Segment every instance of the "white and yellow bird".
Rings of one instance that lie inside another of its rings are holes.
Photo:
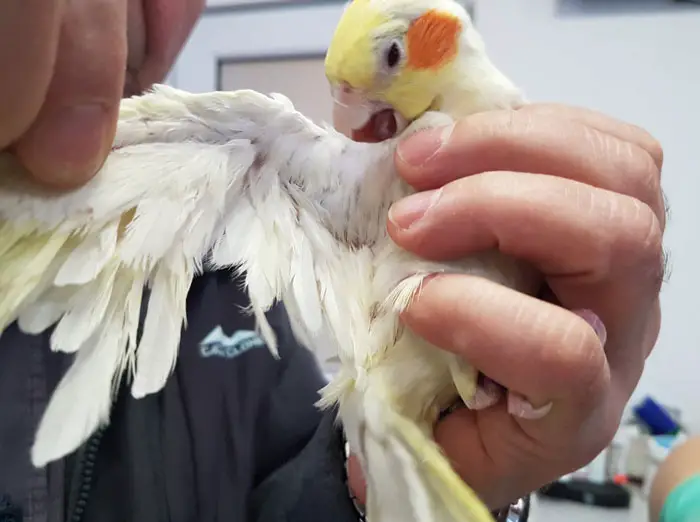
[[[0,331],[16,320],[23,331],[34,335],[53,327],[51,349],[75,354],[75,360],[53,395],[40,424],[32,451],[33,464],[40,467],[73,451],[99,427],[108,423],[114,392],[126,376],[136,399],[161,390],[176,363],[188,289],[194,277],[202,271],[231,268],[243,273],[251,307],[271,351],[276,339],[263,314],[280,299],[288,310],[295,332],[310,349],[329,342],[341,362],[339,373],[323,391],[322,406],[336,405],[352,451],[358,455],[368,481],[367,516],[371,522],[490,521],[490,514],[454,472],[432,439],[432,429],[440,411],[462,396],[469,404],[476,389],[476,372],[458,358],[431,345],[402,327],[398,315],[417,293],[425,276],[441,272],[473,273],[512,287],[526,290],[529,279],[520,264],[493,252],[450,263],[428,262],[398,248],[387,235],[386,218],[390,204],[414,191],[394,171],[393,156],[398,139],[419,128],[450,123],[456,118],[484,110],[515,107],[525,102],[519,90],[493,66],[465,10],[453,0],[356,0],[348,5],[326,56],[327,73],[337,98],[339,114],[355,133],[383,118],[388,139],[379,143],[359,143],[305,118],[282,96],[245,91],[192,94],[164,86],[122,102],[113,150],[96,176],[86,186],[64,194],[49,193],[31,183],[6,155],[0,165]],[[142,307],[147,308],[143,324],[138,324]]]

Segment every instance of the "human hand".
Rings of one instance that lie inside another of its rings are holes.
[[[70,188],[88,181],[100,167],[109,151],[114,137],[120,99],[139,92],[165,77],[203,8],[204,0],[20,0],[0,2],[0,68],[4,73],[0,88],[0,150],[10,150],[34,177],[46,185],[57,188]]]
[[[541,272],[547,285],[540,300],[476,277],[444,274],[430,279],[402,318],[408,327],[435,345],[459,354],[490,378],[537,406],[552,405],[541,419],[504,401],[484,410],[457,409],[438,424],[434,435],[459,473],[492,508],[498,508],[587,463],[610,442],[657,338],[660,325],[659,293],[664,273],[662,243],[666,215],[660,184],[662,147],[643,130],[590,111],[562,106],[532,105],[519,110],[477,114],[458,122],[440,152],[434,152],[443,130],[421,132],[404,140],[395,159],[400,174],[420,192],[396,203],[390,211],[389,233],[398,245],[427,259],[447,260],[494,248],[531,264]],[[350,485],[361,498],[363,485],[357,462],[350,462]],[[569,310],[593,311],[579,315]]]

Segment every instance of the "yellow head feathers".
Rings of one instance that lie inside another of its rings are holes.
[[[433,107],[451,73],[451,66],[459,54],[461,33],[467,16],[462,7],[452,0],[353,0],[347,7],[337,27],[326,56],[326,74],[333,87],[343,85],[363,94],[371,99],[389,104],[405,118],[411,120]]]
[[[372,86],[374,80],[376,64],[374,34],[377,30],[391,22],[390,18],[383,13],[372,8],[369,0],[354,0],[347,7],[337,26],[325,59],[326,76],[332,84],[349,83],[353,88],[366,90]]]

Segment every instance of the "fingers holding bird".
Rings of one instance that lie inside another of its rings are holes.
[[[631,197],[554,176],[507,172],[491,172],[459,179],[438,190],[419,193],[396,204],[390,215],[390,232],[399,245],[424,257],[435,259],[453,259],[493,248],[534,265],[541,272],[560,303],[566,308],[593,310],[608,328],[609,355],[612,367],[640,373],[649,346],[639,338],[628,340],[626,336],[642,334],[636,323],[641,314],[646,317],[654,304],[662,278],[662,232],[660,224],[650,207]],[[636,356],[616,349],[619,345],[630,346],[636,344],[639,350]],[[415,310],[422,306],[418,300],[407,314],[409,325]],[[638,376],[626,383],[632,386]]]
[[[396,163],[401,175],[418,190],[435,189],[464,176],[499,170],[547,174],[565,178],[633,197],[650,206],[663,226],[665,221],[663,201],[660,197],[660,172],[663,154],[658,143],[643,130],[588,110],[547,105],[531,105],[517,111],[500,111],[479,113],[457,122],[452,132],[436,129],[419,133],[406,139],[398,148]]]
[[[666,214],[659,179],[664,154],[656,141],[643,130],[591,111],[555,105],[531,105],[518,110],[477,114],[457,122],[453,129],[420,132],[403,141],[395,158],[400,175],[420,192],[396,203],[389,213],[388,231],[398,245],[422,257],[441,260],[454,259],[494,248],[534,266],[543,276],[550,299],[531,297],[480,278],[462,275],[443,275],[430,278],[403,317],[408,327],[437,346],[460,355],[509,390],[509,400],[478,412],[460,408],[438,424],[436,438],[470,484],[498,504],[586,463],[608,443],[659,333],[659,295],[664,272],[662,241]]]
[[[606,134],[580,122],[598,118],[594,113],[569,109],[577,118],[543,115],[530,108],[533,114],[522,116],[527,110],[478,114],[460,121],[436,153],[426,154],[424,148],[436,145],[429,132],[412,136],[403,143],[396,160],[399,171],[406,180],[423,191],[397,202],[390,212],[388,228],[394,240],[404,248],[428,259],[453,259],[491,248],[533,264],[545,277],[558,302],[568,309],[592,309],[608,328],[608,356],[614,372],[620,367],[632,377],[625,384],[633,387],[659,330],[646,326],[658,312],[658,295],[664,272],[662,243],[664,209],[659,186],[661,156],[643,130],[636,135],[633,127],[622,123],[618,129],[602,116],[596,122],[599,128],[613,127]],[[618,345],[637,346],[638,352],[633,358],[627,350],[616,350]],[[619,140],[617,145],[600,145]],[[437,135],[445,136],[444,128]]]
[[[530,398],[534,404],[573,402],[577,408],[587,409],[596,404],[608,387],[609,373],[601,340],[585,319],[575,313],[518,292],[480,277],[447,274],[429,279],[422,288],[407,318],[408,323],[413,331],[433,344],[462,356],[495,381]],[[448,328],[434,328],[439,323],[451,326]]]

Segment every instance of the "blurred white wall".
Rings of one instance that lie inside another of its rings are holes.
[[[696,231],[700,220],[700,8],[662,0],[620,1],[585,0],[561,2],[554,0],[479,0],[476,9],[476,21],[497,64],[523,86],[532,100],[557,101],[593,108],[646,127],[664,144],[666,156],[663,184],[672,208],[666,243],[671,256],[672,275],[662,294],[663,324],[659,341],[634,398],[650,393],[666,404],[682,407],[688,425],[700,431],[700,385],[696,379],[700,370],[700,232]],[[216,58],[284,54],[305,54],[322,52],[344,5],[324,2],[296,7],[228,12],[220,7],[227,0],[215,0],[219,7],[203,17],[170,78],[172,83],[187,90],[202,91],[216,88]],[[327,85],[314,77],[305,84],[306,99],[326,98]],[[286,82],[307,82],[305,78],[280,77],[278,91],[285,92]]]

